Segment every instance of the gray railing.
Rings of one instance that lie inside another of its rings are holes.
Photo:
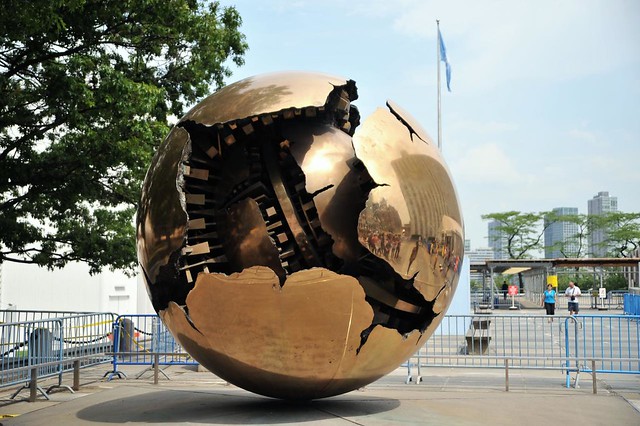
[[[74,360],[80,360],[80,368],[109,362],[113,359],[104,353],[112,351],[113,345],[112,327],[114,322],[114,313],[90,313],[73,315],[69,314],[63,317],[0,324],[0,387],[29,383],[30,379],[30,367],[38,364],[37,377],[44,378],[58,376],[58,384],[49,388],[60,387],[71,390],[71,387],[62,385],[62,374],[74,368]],[[34,311],[9,311],[25,317],[44,318],[48,313],[31,315]]]
[[[609,373],[625,373],[640,374],[640,316],[620,315],[590,315],[568,316],[524,315],[446,315],[437,331],[415,354],[407,363],[409,379],[412,375],[412,368],[419,372],[422,367],[434,366],[447,367],[468,367],[505,368],[504,360],[508,359],[510,368],[533,369],[558,369],[566,372],[567,387],[570,382],[569,373],[583,371]],[[586,359],[590,360],[587,366],[578,364]]]

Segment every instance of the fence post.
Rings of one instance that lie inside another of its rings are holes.
[[[591,360],[592,380],[593,394],[597,394],[596,367],[596,362],[595,360]]]
[[[508,392],[509,390],[509,359],[507,358],[504,359],[505,365],[505,391]]]
[[[80,387],[80,360],[75,360],[73,364],[73,384],[72,388],[74,391],[78,391]]]
[[[159,355],[156,351],[156,353],[154,353],[154,385],[157,385],[159,381],[158,375],[159,373]]]
[[[37,367],[32,367],[30,370],[30,377],[29,388],[30,392],[29,397],[29,402],[34,402],[36,401],[37,393],[37,373],[38,367],[36,366]]]

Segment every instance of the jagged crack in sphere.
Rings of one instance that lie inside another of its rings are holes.
[[[153,305],[179,343],[201,364],[225,380],[252,392],[283,399],[311,399],[336,395],[364,386],[396,368],[422,345],[440,323],[455,291],[463,252],[463,227],[459,204],[449,172],[436,146],[414,119],[391,101],[362,122],[353,101],[358,98],[355,82],[319,73],[271,73],[249,78],[220,89],[193,108],[174,127],[156,153],[145,180],[137,220],[138,255]]]

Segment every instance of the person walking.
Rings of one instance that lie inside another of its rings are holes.
[[[548,283],[547,289],[544,293],[544,306],[546,311],[546,315],[553,316],[555,311],[556,292],[552,285]],[[552,322],[554,318],[549,318],[547,322]]]
[[[578,298],[581,294],[580,288],[572,281],[570,281],[568,286],[565,292],[565,297],[569,298],[568,306],[569,314],[574,315],[578,314],[579,310]]]

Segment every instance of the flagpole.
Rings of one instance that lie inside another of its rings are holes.
[[[437,42],[436,46],[437,54],[437,107],[438,129],[438,148],[441,152],[442,148],[442,142],[441,119],[441,87],[440,64],[441,60],[440,55],[440,47],[441,43],[440,36],[439,24],[439,20],[436,20],[437,26]]]

